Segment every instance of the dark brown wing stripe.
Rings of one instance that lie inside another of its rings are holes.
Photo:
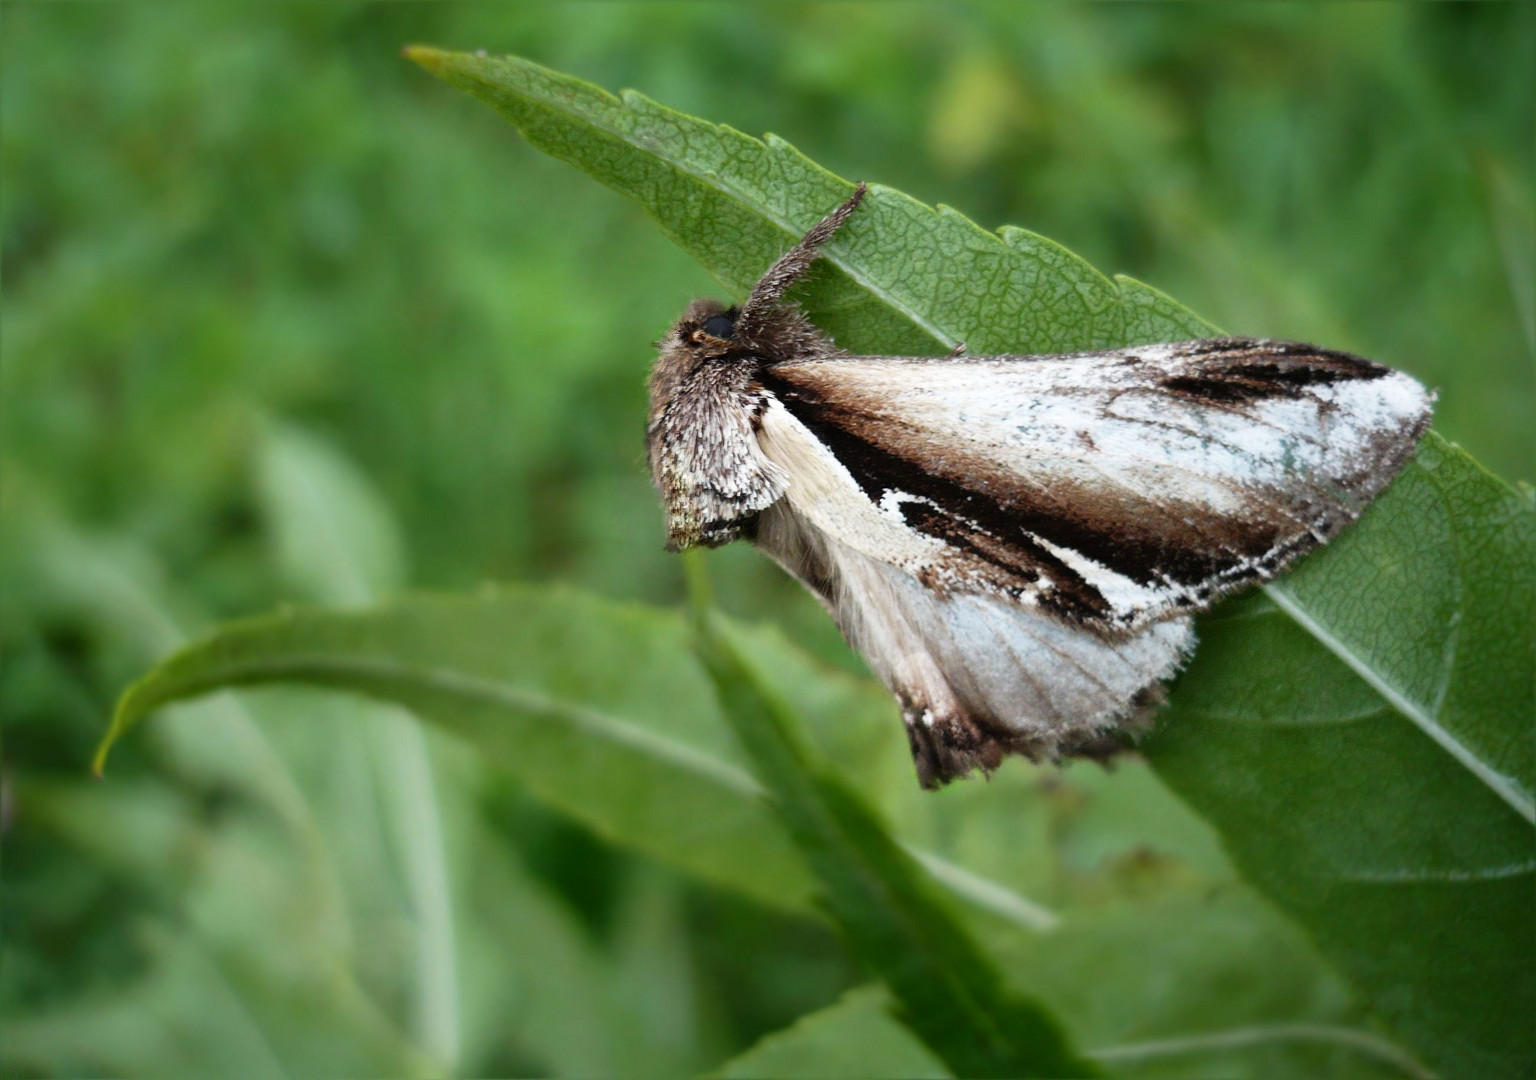
[[[1160,379],[1159,386],[1181,395],[1214,403],[1232,404],[1278,397],[1301,397],[1309,387],[1338,382],[1373,379],[1392,374],[1389,368],[1352,355],[1293,343],[1238,339],[1218,339],[1191,353],[1189,371]]]
[[[829,409],[806,400],[787,383],[765,375],[764,386],[779,395],[788,409],[839,458],[872,501],[878,503],[887,491],[899,491],[926,501],[904,503],[901,508],[904,522],[917,531],[945,541],[993,569],[996,586],[1013,592],[1035,586],[1043,573],[1054,585],[1041,601],[1065,617],[1093,621],[1107,620],[1113,612],[1104,596],[1057,557],[1023,533],[1021,516],[1003,508],[989,496],[966,488],[864,440],[840,425]]]

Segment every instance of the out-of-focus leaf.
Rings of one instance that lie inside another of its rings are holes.
[[[615,967],[566,903],[525,870],[502,836],[492,833],[481,820],[453,821],[458,842],[466,848],[457,893],[459,964],[465,983],[478,985],[478,992],[464,994],[465,1059],[477,1062],[504,1050],[509,1041],[554,1076],[606,1076],[632,1071],[634,1045],[644,1039],[643,1025],[629,1016],[630,1004],[616,988]]]
[[[1216,633],[1246,658],[1222,669],[1248,689],[1277,690],[1266,632],[1288,633],[1317,656],[1283,694],[1308,730],[1377,733],[1395,728],[1403,741],[1393,748],[1345,739],[1321,759],[1301,749],[1284,770],[1218,771],[1216,751],[1193,740],[1194,725],[1169,721],[1159,758],[1180,740],[1188,762],[1173,784],[1216,823],[1235,850],[1268,849],[1270,817],[1304,796],[1328,827],[1299,834],[1287,861],[1244,859],[1248,877],[1304,922],[1328,956],[1363,989],[1397,1032],[1435,1066],[1451,1069],[1526,1069],[1535,1056],[1536,970],[1530,964],[1536,879],[1532,800],[1536,787],[1536,660],[1530,499],[1507,491],[1458,450],[1431,437],[1400,483],[1410,513],[1369,513],[1347,538],[1311,559],[1304,575],[1272,592],[1288,618],[1231,623]],[[831,267],[803,292],[809,312],[843,347],[859,352],[921,354],[964,340],[974,353],[1081,349],[1210,335],[1214,328],[1161,294],[1124,278],[1114,283],[1056,244],[1016,229],[989,234],[946,207],[933,211],[895,191],[876,187],[826,253]],[[777,138],[763,141],[665,109],[632,92],[620,97],[525,61],[412,49],[411,59],[498,109],[535,145],[638,200],[672,237],[738,295],[793,240],[852,189]],[[1441,853],[1453,835],[1464,838],[1444,856],[1388,862],[1382,873],[1443,876],[1412,890],[1376,880],[1345,891],[1307,886],[1337,850],[1370,851],[1379,842],[1384,811],[1360,815],[1349,791],[1395,793],[1415,811],[1394,832],[1412,847]],[[1371,707],[1391,712],[1384,724],[1339,725],[1332,705],[1358,687],[1363,674]],[[1212,677],[1215,646],[1182,682],[1230,727],[1221,703],[1234,687],[1195,690]],[[1391,572],[1414,549],[1457,570],[1452,576],[1400,579]],[[1420,807],[1445,804],[1455,791],[1456,810],[1434,823]],[[1465,842],[1475,854],[1470,868],[1453,852]]]
[[[872,1077],[946,1078],[953,1075],[939,1058],[891,1015],[892,999],[884,985],[869,985],[852,990],[836,1003],[797,1020],[791,1027],[767,1036],[749,1050],[721,1066],[712,1075],[727,1080],[772,1077],[793,1080],[857,1076]]]
[[[408,986],[412,1036],[431,1056],[449,1070],[458,1063],[460,1040],[459,991],[448,866],[432,752],[415,717],[391,705],[356,701],[350,721],[363,725],[358,742],[345,741],[340,753],[351,752],[356,760],[335,765],[370,772],[379,797],[354,804],[371,820],[354,824],[387,838],[414,927],[415,949]],[[256,460],[258,485],[282,572],[303,598],[333,605],[361,605],[401,586],[405,570],[403,543],[394,516],[367,478],[342,453],[315,436],[291,425],[270,421],[265,425]]]
[[[697,648],[719,694],[726,715],[772,797],[773,805],[819,881],[818,899],[832,915],[857,958],[892,990],[900,1018],[956,1076],[1088,1076],[1097,1071],[1073,1050],[1053,1015],[1037,1000],[1010,990],[996,967],[954,915],[915,860],[895,842],[870,809],[812,747],[797,716],[751,666],[709,603],[698,555],[694,555],[694,611]]]
[[[88,994],[71,1004],[8,1013],[0,1043],[0,1064],[10,1076],[43,1068],[62,1073],[211,1075],[247,1071],[277,1077],[308,1070],[330,1074],[429,1075],[439,1070],[404,1039],[358,984],[345,965],[346,953],[321,934],[326,927],[311,890],[300,888],[309,854],[267,823],[235,813],[212,825],[200,824],[167,789],[145,782],[125,787],[27,785],[23,793],[30,823],[65,849],[88,853],[113,873],[115,897],[142,889],[177,911],[175,921],[156,919],[135,927],[129,938],[144,971],[130,993]]]
[[[642,608],[608,604],[564,590],[510,589],[461,598],[412,600],[355,614],[293,612],[237,624],[168,660],[124,695],[108,743],[161,704],[222,686],[297,680],[362,693],[400,705],[473,743],[489,760],[519,776],[540,799],[570,814],[600,833],[770,903],[804,908],[811,884],[802,863],[759,799],[757,783],[728,760],[728,739],[705,678],[690,654],[681,619]]]
[[[1338,980],[1326,974],[1296,931],[1244,890],[1231,888],[1222,894],[1188,891],[1150,902],[1117,904],[1074,914],[1056,932],[1004,950],[999,958],[1013,980],[1032,987],[1053,1004],[1076,1041],[1114,1077],[1425,1077],[1426,1070],[1396,1045],[1360,1024],[1359,1010]],[[720,1076],[947,1075],[932,1054],[888,1013],[893,1003],[884,987],[866,987],[768,1037],[718,1070]]]
[[[460,598],[413,599],[358,613],[291,612],[231,625],[165,661],[126,693],[97,757],[100,765],[113,742],[152,709],[220,687],[296,681],[360,692],[401,706],[472,743],[487,759],[517,775],[536,796],[611,839],[773,905],[808,911],[813,884],[803,862],[761,799],[762,787],[736,763],[739,756],[678,614],[603,601],[562,589],[507,588]],[[925,855],[924,860],[950,890],[1014,923],[1039,929],[1052,917],[999,885]]]
[[[709,1015],[700,1000],[699,969],[691,955],[687,909],[680,901],[684,886],[681,880],[653,865],[641,864],[632,876],[611,928],[611,950],[606,993],[617,1006],[618,1030],[626,1036],[619,1070],[627,1075],[663,1078],[695,1074],[701,1065],[719,1056],[704,1049],[709,1037],[701,1028],[701,1017]]]
[[[1219,1077],[1424,1075],[1424,1069],[1390,1040],[1370,1030],[1350,990],[1320,962],[1299,931],[1242,886],[1215,891],[1200,886],[1087,910],[1064,922],[1058,932],[1011,946],[1004,960],[1010,975],[1049,997],[1080,1045],[1114,1075],[1183,1077],[1193,1075]]]
[[[1536,359],[1536,208],[1528,185],[1523,187],[1504,163],[1490,155],[1483,155],[1478,163],[1487,203],[1490,231],[1501,255],[1510,294],[1532,357]]]
[[[405,559],[399,530],[387,505],[355,465],[321,439],[292,425],[270,420],[264,426],[256,460],[256,478],[283,575],[305,599],[341,605],[365,603],[403,584]]]

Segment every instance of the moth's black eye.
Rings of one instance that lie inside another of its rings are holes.
[[[733,338],[736,320],[735,313],[728,312],[723,314],[712,316],[705,320],[703,327],[704,332],[713,337],[728,341]]]

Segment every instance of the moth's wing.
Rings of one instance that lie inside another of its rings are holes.
[[[1220,339],[1059,356],[928,359],[850,357],[776,364],[761,375],[780,408],[769,411],[758,437],[769,457],[788,458],[789,500],[814,525],[852,549],[900,569],[931,589],[994,594],[1114,638],[1201,607],[1233,588],[1265,579],[1356,517],[1406,461],[1428,423],[1432,398],[1413,378],[1356,357],[1288,342]]]
[[[1119,745],[1107,733],[1145,716],[1158,698],[1158,683],[1174,674],[1195,644],[1190,619],[1173,618],[1115,640],[991,594],[935,591],[889,562],[866,555],[817,528],[787,497],[762,513],[755,541],[825,601],[847,638],[900,703],[920,782],[930,788],[974,770],[995,768],[1006,754],[1019,753],[1036,760],[1075,756],[1102,756]]]
[[[927,360],[844,358],[776,364],[760,376],[770,396],[757,430],[761,450],[787,477],[785,496],[762,513],[755,539],[826,602],[849,639],[901,701],[920,777],[930,786],[1015,752],[1038,758],[1096,753],[1105,733],[1136,719],[1194,645],[1188,614],[1229,589],[1269,576],[1353,518],[1401,467],[1428,423],[1430,397],[1413,379],[1354,357],[1273,341],[1220,340],[1069,356]]]

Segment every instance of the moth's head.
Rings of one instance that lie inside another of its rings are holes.
[[[738,348],[735,336],[737,310],[710,299],[702,299],[691,302],[679,320],[658,342],[659,353],[650,378],[651,417],[654,421],[686,377],[711,360],[722,359]]]

